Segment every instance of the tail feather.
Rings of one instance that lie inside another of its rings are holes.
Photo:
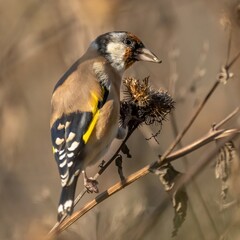
[[[74,207],[74,202],[76,186],[78,177],[75,177],[71,185],[62,187],[62,190],[58,207],[58,218],[57,216],[58,222],[60,222],[62,218],[65,214],[70,215],[72,214]]]

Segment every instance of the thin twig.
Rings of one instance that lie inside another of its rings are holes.
[[[162,157],[163,160],[166,156],[168,156],[181,140],[188,130],[192,125],[195,120],[205,105],[210,97],[214,92],[218,86],[221,82],[221,79],[218,78],[215,82],[214,84],[200,104],[197,109],[194,113],[190,120],[180,133],[178,135],[175,140],[165,152]],[[232,66],[238,59],[240,56],[240,51],[232,60],[231,62],[224,67],[225,72],[226,70],[227,75],[225,81],[226,81],[229,79],[230,75],[228,71]]]
[[[237,55],[236,53],[236,55],[232,60],[226,67],[227,70],[229,70],[235,62],[239,59],[240,55],[240,53],[239,51]]]
[[[183,130],[184,131],[180,132],[173,143],[163,155],[159,160],[150,165],[149,164],[149,169],[145,169],[143,172],[139,172],[144,176],[149,173],[150,169],[155,168],[157,164],[158,166],[162,165],[168,162],[170,162],[191,152],[213,140],[210,138],[202,139],[193,143],[186,147],[185,147],[183,151],[179,150],[174,152],[174,154],[169,155],[175,147],[181,140],[196,118],[206,103],[209,98],[212,94],[220,82],[218,81],[217,80],[206,96],[196,111],[193,115],[189,122]],[[94,179],[97,179],[107,168],[112,162],[120,151],[123,144],[125,144],[128,139],[133,132],[136,128],[136,127],[130,131],[119,148],[111,159],[105,164],[104,165],[94,177]],[[55,234],[59,232],[63,227],[66,223],[62,221],[67,217],[65,215],[64,217],[60,223],[56,223],[49,233],[49,236],[52,236],[55,232]],[[86,192],[85,188],[78,196],[76,201],[74,201],[75,206],[78,202]],[[214,138],[223,133],[224,133],[224,130],[221,131],[223,132],[219,131],[214,132]],[[67,221],[67,222],[71,221],[72,217],[72,215]],[[139,177],[137,173],[137,178],[133,180],[136,181]],[[80,216],[76,220],[72,221],[75,222],[82,215],[78,215]],[[130,184],[129,182],[126,186]],[[117,190],[118,191],[121,189]]]
[[[201,239],[206,239],[204,232],[202,231],[200,221],[198,217],[195,213],[192,201],[191,198],[188,199],[189,203],[189,210],[192,212],[193,220],[194,221],[199,235]],[[209,218],[213,223],[212,218],[204,201],[200,191],[198,185],[195,181],[192,181],[193,189],[194,189],[204,208]],[[147,225],[145,222],[141,230],[141,236],[145,235],[150,229],[151,224],[155,223],[158,216],[153,211],[152,214],[154,216],[149,216],[149,220]],[[175,139],[179,132],[174,112],[170,112],[170,119],[173,132]],[[172,97],[174,98],[176,81],[177,81],[177,78],[170,77],[169,84],[169,90]],[[171,76],[178,76],[177,71],[176,63],[176,59],[172,58],[170,62],[170,66]],[[188,165],[187,156],[186,156],[182,159],[183,165],[184,163],[185,171],[188,167]],[[178,146],[180,148],[184,147],[183,146],[180,140]],[[204,58],[202,56],[200,59],[199,65],[201,64]],[[161,209],[161,203],[157,209]],[[217,231],[214,225],[215,232],[218,232]],[[201,67],[199,67],[195,69],[199,69]]]
[[[198,161],[193,165],[189,171],[180,177],[177,183],[177,184],[174,185],[173,190],[174,192],[174,189],[178,189],[190,182],[191,180],[196,178],[197,174],[198,174],[207,166],[207,162],[208,164],[218,153],[220,148],[221,149],[227,141],[232,141],[234,137],[235,138],[240,131],[240,129],[236,130],[238,131],[232,131],[232,132],[224,141],[220,143],[218,147],[214,149],[203,158],[203,160],[199,161]]]
[[[215,131],[213,135],[207,135],[203,137],[191,144],[190,144],[183,148],[176,151],[169,155],[163,160],[159,159],[157,162],[157,164],[163,165],[164,164],[172,161],[178,158],[182,157],[195,150],[203,146],[219,137],[224,136],[226,137],[230,135],[240,133],[240,129],[232,129],[228,130],[219,130]]]
[[[180,150],[176,151],[172,154],[171,153],[176,146],[181,140],[193,123],[210,97],[218,86],[221,81],[218,78],[191,118],[187,125],[185,127],[178,135],[175,140],[165,152],[162,157],[159,158],[159,160],[145,167],[133,174],[129,176],[126,180],[119,183],[110,188],[106,191],[102,193],[98,196],[94,200],[90,202],[81,210],[76,212],[70,217],[65,221],[56,224],[49,233],[48,237],[54,236],[56,234],[62,231],[72,224],[83,215],[95,206],[113,194],[119,191],[126,186],[127,186],[142,177],[146,175],[150,172],[152,168],[159,167],[191,152],[213,140],[218,136],[222,134],[229,135],[238,133],[240,130],[238,129],[230,129],[232,130],[227,132],[224,130],[218,130],[211,132],[204,138],[199,140]],[[112,162],[120,151],[122,146],[122,144],[114,155],[99,171],[94,177],[95,180],[101,175]],[[237,61],[240,56],[240,51],[236,56],[224,69],[226,70],[227,74],[226,81],[229,77],[228,71],[233,64]],[[122,143],[125,144],[127,140],[135,129],[138,127],[136,125],[136,128],[132,129]],[[85,193],[85,189],[80,194],[80,199]],[[78,200],[73,203],[77,204]]]
[[[228,121],[236,115],[239,111],[239,107],[238,106],[235,110],[224,119],[218,123],[219,124],[214,125],[214,129],[218,129],[219,128]]]
[[[232,37],[232,31],[230,27],[229,29],[229,35],[228,42],[227,51],[226,64],[225,65],[227,66],[229,61],[231,49]]]
[[[136,129],[139,126],[134,126],[133,128],[129,130],[127,135],[118,149],[115,153],[110,160],[107,161],[104,165],[94,177],[94,179],[102,174],[115,159],[117,155],[118,155],[121,150],[121,149],[126,143],[129,138]]]
[[[125,138],[113,156],[102,166],[101,167],[99,171],[97,172],[93,178],[94,180],[98,180],[97,179],[108,167],[115,159],[121,150],[121,149],[126,143],[129,138],[135,130],[137,127],[138,126],[134,126],[131,130],[130,128]],[[62,217],[61,221],[56,223],[49,232],[50,235],[57,230],[63,221],[67,218],[67,214],[66,214]],[[78,205],[77,204],[81,199],[87,192],[88,191],[84,188],[78,195],[75,199],[74,202],[74,206]]]
[[[212,141],[218,136],[228,131],[230,137],[240,132],[240,129],[230,129],[231,131],[222,129],[215,132],[210,132],[205,136],[191,144],[180,150],[176,151],[164,159],[164,161],[156,161],[151,164],[144,167],[136,172],[132,174],[123,181],[117,183],[111,187],[107,190],[100,194],[93,200],[86,204],[82,209],[75,212],[65,221],[61,223],[59,227],[50,233],[49,233],[48,237],[51,238],[56,234],[60,233],[70,226],[81,217],[90,210],[103,201],[119,191],[129,185],[141,178],[150,173],[154,165],[159,167],[164,164],[169,163],[177,159],[182,156],[183,156]]]
[[[182,177],[178,180],[181,182],[181,186],[178,181],[177,187],[178,189],[184,186],[186,186],[185,187],[195,179],[215,156],[218,154],[219,149],[223,146],[226,141],[232,140],[232,138],[236,136],[234,134],[233,136],[229,136],[223,143],[222,141],[222,145],[206,154],[202,157],[204,158],[198,160],[197,167],[195,164],[190,168],[189,169],[188,173],[182,175]],[[153,212],[150,217],[150,218],[144,220],[144,228],[140,228],[136,235],[134,239],[145,239],[147,233],[158,223],[157,219],[158,219],[160,214],[164,214],[163,213],[171,203],[168,198],[165,197],[161,203]]]
[[[199,106],[190,119],[190,120],[180,133],[177,136],[174,141],[167,150],[166,150],[161,159],[165,159],[172,151],[177,145],[181,140],[193,123],[201,111],[202,109],[205,105],[207,101],[215,90],[219,84],[221,82],[217,81],[216,81],[213,86],[208,93]]]
[[[217,236],[219,236],[219,234],[216,226],[208,208],[207,205],[204,200],[198,185],[196,181],[194,180],[193,179],[191,184],[197,197],[200,201],[206,214],[210,221],[213,227],[214,228],[212,228]],[[206,239],[206,237],[202,229],[201,228],[200,220],[196,214],[195,215],[194,207],[194,203],[192,203],[192,199],[190,198],[188,199],[189,203],[189,209],[192,213],[193,219],[194,220],[196,224],[195,224],[198,231],[198,233],[201,238],[202,239]],[[178,133],[178,130],[176,120],[173,113],[171,115],[171,121],[173,128],[173,130],[176,137]],[[184,165],[185,170],[189,169],[188,168],[188,161],[187,156],[182,157],[182,161]],[[180,140],[179,144],[179,148],[184,148]]]

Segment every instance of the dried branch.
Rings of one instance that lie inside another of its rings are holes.
[[[210,97],[213,93],[219,84],[221,82],[217,81],[216,81],[213,86],[208,93],[196,110],[190,119],[190,120],[180,133],[177,136],[174,141],[163,155],[162,158],[163,159],[164,159],[169,155],[182,139],[186,133],[192,125],[195,120],[207,102]]]
[[[172,53],[171,55],[170,62],[170,70],[171,76],[169,80],[169,91],[173,98],[175,93],[176,83],[178,78],[176,62],[176,57],[177,55]],[[208,51],[208,44],[203,44],[203,51],[199,60],[198,66],[196,67],[193,81],[190,87],[190,91],[195,90],[197,82],[204,76],[200,72],[204,71],[201,70]],[[197,229],[197,233],[202,240],[206,239],[205,235],[202,230],[200,226],[200,220],[195,213],[194,208],[194,203],[191,198],[188,198],[188,204],[182,204],[185,206],[184,210],[187,211],[187,207],[192,214],[193,220]],[[142,224],[142,228],[140,225],[141,231],[141,235],[145,234],[150,230],[150,226],[157,222],[158,215],[154,212],[148,216],[147,224],[145,220]],[[197,183],[193,179],[192,184],[194,189],[197,196],[200,200],[211,222],[213,222],[206,205],[201,194]],[[177,122],[174,112],[171,112],[170,117],[171,124],[174,136],[175,139],[179,132]],[[182,160],[183,163],[186,171],[187,167],[188,169],[187,157],[185,156]],[[155,209],[158,213],[162,212],[161,205],[162,207],[162,202]],[[180,140],[177,148],[182,148],[183,146]],[[183,192],[183,196],[187,196],[187,192]],[[183,202],[185,202],[187,198],[182,198]],[[178,216],[177,211],[175,211],[175,216]],[[180,217],[185,215],[180,214]],[[182,218],[183,221],[186,218]],[[169,200],[166,201],[169,202]]]
[[[107,190],[100,194],[93,200],[88,203],[81,209],[75,212],[68,218],[64,221],[56,228],[48,234],[49,239],[57,234],[58,234],[65,230],[86,213],[100,203],[119,191],[129,185],[141,178],[145,176],[152,171],[153,168],[159,167],[167,163],[169,163],[203,146],[210,142],[215,140],[215,138],[224,134],[224,135],[232,138],[234,136],[238,133],[240,133],[240,129],[226,129],[228,130],[220,129],[222,130],[211,131],[203,137],[197,140],[193,143],[181,149],[174,152],[168,156],[162,161],[161,158],[157,161],[156,161],[151,164],[144,167],[136,172],[132,174],[123,181],[117,183],[111,187]],[[181,184],[186,183],[185,177]],[[192,174],[189,176],[192,177]]]
[[[135,127],[131,127],[133,128],[129,130],[125,138],[115,153],[107,162],[102,165],[101,165],[100,169],[95,175],[93,178],[95,180],[108,168],[111,163],[115,160],[122,148],[124,148],[127,141],[132,134],[135,130],[137,127],[136,125]],[[55,232],[56,232],[59,227],[64,220],[65,220],[67,216],[66,214],[62,217],[61,221],[56,223],[49,232],[49,236],[50,235]],[[75,207],[81,199],[87,192],[88,191],[84,188],[78,195],[75,199],[74,204]]]
[[[131,135],[137,127],[144,123],[148,125],[149,124],[157,123],[161,125],[164,120],[166,116],[174,107],[174,102],[170,95],[166,91],[158,90],[154,90],[149,84],[149,77],[144,78],[142,81],[130,77],[123,80],[123,82],[126,89],[125,92],[125,99],[121,101],[120,118],[120,123],[124,128],[128,127],[128,132],[126,136],[121,145],[113,156],[107,162],[103,164],[98,172],[93,178],[95,180],[99,177],[118,156],[121,150],[126,148],[126,142]],[[84,188],[76,198],[74,202],[74,206],[77,204],[87,191]],[[67,216],[66,213],[62,218],[60,222],[56,223],[50,232],[54,231]],[[119,176],[122,178],[124,176]]]
[[[77,211],[70,216],[67,220],[62,222],[55,225],[48,235],[48,239],[58,234],[63,231],[71,225],[78,219],[98,204],[117,192],[139,179],[151,172],[154,169],[160,167],[165,164],[175,160],[193,151],[214,140],[218,137],[227,137],[227,139],[231,138],[232,139],[236,134],[240,132],[240,129],[230,129],[226,130],[224,129],[218,130],[214,129],[200,139],[189,145],[171,154],[173,150],[183,137],[189,129],[209,99],[220,83],[226,83],[228,79],[234,75],[229,72],[230,67],[237,61],[240,56],[240,52],[229,64],[222,68],[220,73],[216,81],[190,119],[190,120],[164,154],[158,160],[134,173],[125,179],[109,188],[108,190],[100,194],[93,200],[84,206],[81,210]],[[142,123],[140,122],[146,122],[147,116],[141,119],[138,111],[137,111],[134,119],[136,124],[131,124],[131,126],[127,136],[120,147],[116,153],[100,170],[95,176],[94,179],[101,175],[117,156],[122,147],[135,129]],[[179,183],[180,184],[186,184],[187,180],[188,181],[194,176],[190,174],[190,176]],[[75,202],[75,205],[85,193],[84,189],[80,194]],[[198,164],[196,170],[203,168],[203,165]],[[136,99],[130,99],[134,105]],[[136,110],[136,106],[133,106],[132,110]],[[146,106],[140,110],[147,110]],[[151,101],[146,103],[155,103]],[[139,106],[138,104],[137,108],[139,111]],[[170,110],[165,112],[170,113]],[[165,115],[163,113],[163,120]],[[143,89],[145,91],[149,89]]]
[[[218,129],[224,124],[235,116],[239,111],[239,107],[238,107],[224,119],[217,124],[216,123],[213,127],[214,129]]]
[[[186,133],[192,125],[195,120],[203,108],[206,104],[208,100],[214,92],[219,85],[221,83],[225,83],[234,75],[228,71],[230,70],[230,69],[234,63],[238,60],[240,56],[240,51],[232,60],[229,64],[227,64],[223,67],[222,67],[217,79],[216,80],[214,84],[207,94],[198,107],[196,111],[195,111],[190,119],[190,120],[183,129],[178,135],[175,140],[170,146],[167,150],[162,157],[163,160],[166,156],[168,156],[181,140]]]

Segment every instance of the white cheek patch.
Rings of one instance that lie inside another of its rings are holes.
[[[123,60],[124,58],[125,51],[125,47],[123,43],[118,43],[110,42],[107,46],[107,53],[108,53],[114,57],[113,61],[114,60]]]
[[[124,61],[124,57],[126,48],[124,44],[119,42],[118,43],[114,42],[110,42],[107,46],[107,52],[110,56],[111,63],[114,68],[119,71],[123,71],[124,69],[125,64]]]

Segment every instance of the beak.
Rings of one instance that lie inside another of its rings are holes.
[[[158,59],[156,55],[154,55],[151,51],[146,48],[142,48],[138,49],[138,50],[135,57],[138,61],[146,61],[158,63],[161,63],[162,61]]]

